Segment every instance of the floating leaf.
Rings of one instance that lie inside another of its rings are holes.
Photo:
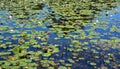
[[[67,69],[67,67],[63,66],[59,66],[58,69]]]

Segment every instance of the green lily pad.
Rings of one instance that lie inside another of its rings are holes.
[[[96,63],[94,62],[90,62],[90,65],[96,66]]]
[[[104,62],[109,64],[110,62],[110,60],[104,60]]]
[[[67,69],[67,67],[63,66],[59,66],[58,69]]]

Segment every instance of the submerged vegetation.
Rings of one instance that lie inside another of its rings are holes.
[[[120,31],[119,33],[120,26],[119,21],[120,23],[119,17],[120,9],[119,4],[120,2],[116,0],[57,0],[59,1],[53,0],[18,0],[3,0],[1,1],[0,2],[0,69],[79,69],[77,68],[86,69],[119,69],[120,67],[120,39],[119,41],[120,35]]]

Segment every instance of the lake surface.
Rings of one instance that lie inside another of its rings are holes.
[[[67,69],[65,68],[76,69],[120,69],[120,19],[120,6],[116,7],[111,10],[105,10],[101,11],[101,14],[96,18],[95,18],[88,23],[88,26],[86,26],[78,31],[74,31],[65,36],[61,34],[58,33],[60,32],[54,32],[53,29],[46,27],[51,22],[45,22],[45,24],[38,24],[41,19],[45,17],[49,16],[49,9],[45,7],[43,11],[47,13],[40,13],[31,17],[31,14],[29,19],[35,20],[33,18],[38,19],[38,22],[32,22],[31,20],[28,24],[28,22],[24,20],[19,20],[15,18],[12,18],[12,17],[7,10],[3,11],[2,9],[0,12],[0,46],[0,67],[1,67],[8,66],[9,69],[13,66],[18,66],[16,65],[19,61],[19,63],[18,67],[20,67],[20,69],[24,69],[24,67],[28,66],[28,69],[30,64],[34,66],[30,69],[36,69],[35,66],[39,69],[46,69],[50,68],[52,69],[53,67],[56,69],[61,66],[61,69]]]

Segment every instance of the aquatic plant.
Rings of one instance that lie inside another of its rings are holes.
[[[109,67],[104,65],[100,67],[100,62],[104,62],[104,64],[113,66],[112,65],[116,64],[116,66],[119,66],[119,62],[115,61],[120,59],[115,57],[116,55],[119,56],[119,51],[117,50],[117,52],[111,52],[117,48],[119,49],[119,33],[114,36],[111,34],[117,29],[119,29],[115,26],[112,26],[113,32],[112,30],[108,31],[106,30],[109,23],[109,20],[105,22],[97,19],[95,20],[97,21],[89,23],[89,21],[97,17],[102,18],[98,16],[101,14],[102,9],[106,10],[110,10],[113,7],[117,7],[115,6],[119,3],[112,0],[109,3],[105,0],[74,0],[75,1],[67,0],[58,0],[60,1],[52,0],[35,0],[21,0],[23,1],[14,0],[8,1],[10,0],[4,0],[0,2],[0,7],[2,10],[6,10],[7,11],[3,14],[0,13],[0,64],[0,68],[11,69],[36,69],[40,68],[40,69],[44,68],[53,69],[72,69],[76,64],[76,67],[78,63],[80,69],[86,68],[86,65],[91,66],[92,66],[91,69],[96,68],[105,68]],[[111,39],[105,39],[106,34]],[[89,28],[86,26],[88,25],[92,26]],[[107,25],[104,28],[103,25]],[[101,24],[99,23],[105,23],[103,24],[99,25]],[[104,18],[107,17],[106,15]],[[103,11],[102,14],[104,14]],[[90,24],[93,23],[95,24]]]

